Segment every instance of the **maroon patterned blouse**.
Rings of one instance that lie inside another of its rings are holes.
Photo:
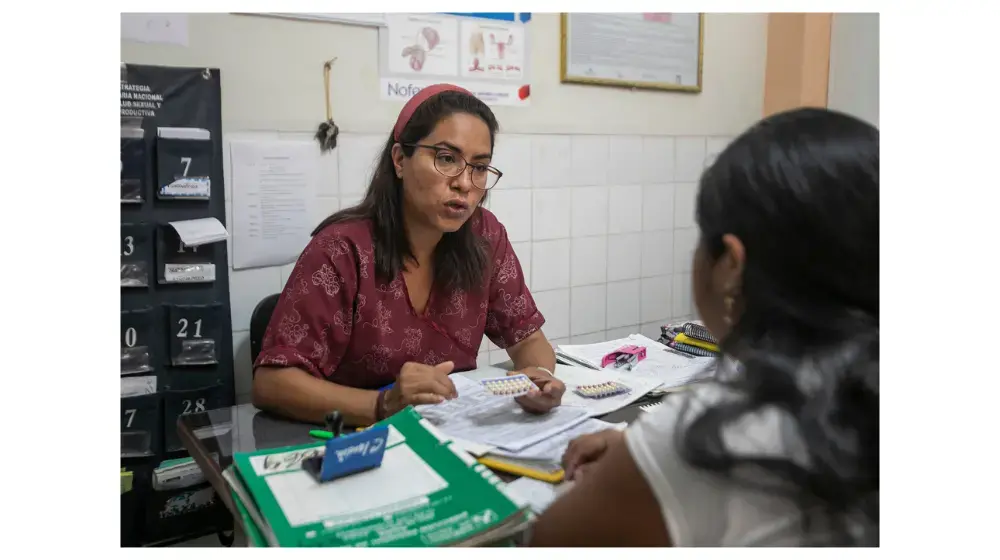
[[[255,366],[294,366],[341,385],[373,389],[392,383],[404,363],[410,361],[433,365],[450,360],[455,362],[455,371],[474,369],[483,334],[502,348],[510,347],[540,329],[544,322],[524,281],[521,266],[509,242],[505,228],[490,211],[478,208],[470,219],[473,231],[489,241],[490,264],[485,287],[468,292],[456,290],[447,295],[432,291],[423,316],[418,316],[411,306],[402,274],[387,284],[375,275],[371,221],[361,220],[330,225],[313,237],[299,258],[277,304],[268,327]]]

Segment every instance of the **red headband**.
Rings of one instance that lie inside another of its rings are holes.
[[[421,105],[428,99],[433,96],[446,91],[454,91],[463,93],[471,96],[473,94],[465,89],[452,84],[442,83],[429,86],[422,89],[416,94],[405,104],[398,117],[393,130],[393,137],[396,142],[399,142],[401,133],[412,117],[417,108]]]

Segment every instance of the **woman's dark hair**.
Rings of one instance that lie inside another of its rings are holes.
[[[879,517],[879,130],[849,115],[822,109],[798,109],[766,118],[735,139],[703,174],[696,204],[702,247],[713,262],[723,254],[722,235],[733,234],[743,242],[746,255],[740,295],[741,311],[730,333],[720,343],[724,353],[738,362],[735,373],[721,381],[736,398],[709,407],[681,433],[680,449],[689,464],[787,495],[798,504],[811,544],[878,546]],[[734,453],[723,444],[726,428],[764,409],[778,410],[805,449],[795,458]]]
[[[378,160],[364,199],[356,206],[340,210],[324,220],[312,232],[313,237],[330,224],[361,219],[371,219],[373,224],[375,274],[387,281],[392,281],[403,268],[405,260],[413,256],[403,220],[403,201],[402,180],[396,176],[391,153],[396,142],[391,132]],[[456,231],[444,234],[434,253],[434,285],[447,288],[472,289],[482,285],[489,263],[485,241],[471,230],[470,219]],[[440,121],[454,113],[464,113],[478,117],[485,122],[489,130],[492,151],[499,126],[490,108],[476,97],[456,91],[445,91],[426,100],[416,109],[400,135],[403,153],[411,158],[415,148],[406,146],[418,142],[430,134]]]

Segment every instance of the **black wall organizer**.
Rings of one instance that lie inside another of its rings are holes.
[[[133,490],[122,495],[122,544],[131,546],[161,543],[232,527],[224,507],[219,509],[208,484],[171,491],[154,491],[150,480],[153,471],[163,460],[187,456],[177,434],[178,416],[235,404],[227,245],[225,241],[190,247],[184,246],[170,222],[211,217],[226,225],[223,173],[221,113],[221,79],[219,70],[123,64],[121,70],[121,266],[121,333],[123,394],[125,384],[148,387],[155,376],[155,392],[122,398],[121,465],[134,472]]]

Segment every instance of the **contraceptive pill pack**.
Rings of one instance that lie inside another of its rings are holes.
[[[631,391],[629,387],[616,381],[608,381],[603,383],[584,385],[580,385],[574,390],[577,394],[586,398],[600,399],[627,393]]]
[[[492,395],[503,396],[518,397],[526,394],[537,387],[526,374],[519,374],[519,375],[490,378],[479,381]]]

